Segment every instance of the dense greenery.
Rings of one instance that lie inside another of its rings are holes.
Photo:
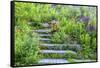
[[[40,48],[38,46],[40,45],[39,41],[39,37],[37,33],[31,31],[33,30],[41,28],[44,28],[40,25],[45,22],[49,22],[53,20],[55,20],[59,22],[58,24],[57,22],[57,31],[52,33],[54,35],[51,38],[51,42],[54,43],[63,43],[68,44],[66,43],[75,44],[81,44],[82,50],[78,52],[81,56],[81,58],[88,59],[96,59],[96,29],[89,30],[91,29],[87,28],[91,25],[96,28],[96,9],[95,7],[91,7],[83,6],[82,7],[78,6],[73,6],[75,7],[68,5],[59,5],[43,4],[23,3],[19,2],[15,2],[15,59],[16,65],[24,64],[28,65],[33,63],[36,64],[39,59],[43,57],[51,57],[49,56],[56,57],[62,57],[64,56],[52,55],[48,55],[42,56],[44,55],[40,54],[39,53]],[[80,16],[83,16],[91,18],[89,21],[89,22],[80,21]],[[75,56],[69,53],[69,55],[66,54],[65,56],[66,60],[68,57],[69,59],[73,57],[77,57],[77,55]]]

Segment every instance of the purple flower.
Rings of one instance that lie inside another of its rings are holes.
[[[89,24],[86,28],[86,31],[90,32],[96,30],[96,26],[94,26],[90,24],[90,26]]]
[[[83,22],[88,23],[90,19],[90,17],[82,16],[80,18],[79,16],[79,21]]]

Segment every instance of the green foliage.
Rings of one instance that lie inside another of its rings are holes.
[[[57,32],[53,35],[52,40],[52,42],[55,43],[63,43],[67,35],[66,36],[64,32]]]
[[[69,21],[65,19],[61,20],[61,22],[59,24],[59,31],[54,33],[53,36],[52,41],[55,41],[59,43],[69,43],[67,42],[72,43],[71,40],[73,41],[77,40],[75,41],[79,42],[79,35],[82,35],[80,34],[84,32],[84,24],[82,23],[77,23]]]
[[[97,42],[96,35],[96,30],[91,31],[93,32],[88,32],[84,23],[82,22],[77,21],[78,17],[82,15],[85,16],[87,16],[91,18],[91,21],[89,23],[96,26],[96,15],[95,10],[97,9],[93,7],[80,6],[82,7],[76,6],[78,7],[74,6],[58,5],[52,6],[51,4],[47,4],[29,3],[15,2],[15,59],[16,65],[23,65],[34,64],[32,63],[36,64],[39,59],[45,57],[61,58],[62,57],[70,59],[78,57],[79,56],[69,53],[64,55],[64,56],[56,54],[49,55],[51,54],[45,55],[39,54],[39,52],[40,48],[38,47],[39,43],[39,37],[37,33],[31,31],[33,30],[42,28],[41,24],[47,22],[47,23],[53,20],[56,20],[60,23],[57,23],[57,28],[55,27],[53,28],[58,30],[56,32],[52,32],[52,37],[50,37],[51,41],[51,43],[56,43],[60,44],[62,43],[67,45],[68,44],[81,44],[82,50],[78,52],[81,57],[81,58],[92,59],[96,59],[96,40]],[[42,43],[41,41],[40,43]]]
[[[34,33],[32,38],[30,38],[32,37],[27,34],[22,35],[21,33],[16,33],[15,38],[16,39],[15,44],[15,59],[16,65],[26,64],[29,65],[27,64],[37,63],[38,57],[39,59],[38,54],[38,52],[39,48],[38,50],[39,41],[37,35]]]
[[[82,7],[78,10],[75,11],[75,9],[72,9],[68,7],[67,9],[69,9],[66,13],[66,16],[64,12],[65,11],[66,11],[66,9],[64,10],[62,7],[63,11],[62,9],[62,14],[60,15],[63,15],[61,19],[57,19],[59,20],[59,30],[53,34],[52,41],[54,43],[67,43],[65,44],[70,43],[74,44],[78,43],[82,45],[81,47],[83,48],[81,54],[79,50],[79,54],[83,55],[82,56],[82,58],[86,58],[90,59],[90,58],[92,59],[96,57],[95,51],[96,49],[96,39],[95,41],[96,37],[96,30],[91,31],[87,31],[86,28],[85,24],[82,22],[77,22],[77,17],[83,13],[84,16],[91,16],[90,14],[92,13],[87,11],[90,11],[86,8],[88,7]],[[94,25],[96,28],[96,20],[94,16],[93,18],[89,23]],[[67,13],[68,11],[68,15]],[[93,55],[94,53],[94,57]]]
[[[32,20],[32,15],[30,13],[34,12],[30,10],[31,9],[27,7],[32,7],[32,4],[28,3],[30,4],[24,4],[26,3],[21,4],[23,3],[17,3],[16,1],[15,6],[15,65],[20,66],[21,65],[25,65],[34,64],[32,63],[36,64],[39,58],[40,58],[38,53],[39,51],[39,46],[38,48],[39,42],[39,36],[34,32],[30,32],[32,31],[31,28],[32,28],[28,23],[31,18]],[[30,8],[33,10],[34,10],[34,8]]]
[[[82,34],[80,37],[81,42],[83,45],[82,44],[83,52],[82,53],[85,58],[89,58],[89,56],[91,52],[90,43],[91,43],[90,40],[91,39],[89,35],[90,34]]]

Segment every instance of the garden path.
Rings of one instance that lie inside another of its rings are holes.
[[[70,44],[68,45],[64,44],[60,44],[56,43],[55,45],[55,43],[51,43],[51,39],[50,38],[52,35],[50,25],[47,23],[45,23],[41,25],[45,28],[44,29],[40,29],[36,30],[35,31],[39,34],[40,38],[39,40],[41,40],[39,41],[44,43],[40,44],[40,46],[45,47],[47,48],[45,49],[41,48],[40,53],[44,55],[47,54],[45,55],[50,54],[57,54],[55,55],[59,54],[62,55],[66,54],[70,55],[68,54],[74,54],[72,55],[78,56],[78,54],[77,50],[81,50],[81,48],[79,44]],[[44,58],[39,60],[38,63],[41,64],[50,64],[65,63],[69,63],[71,62],[66,59],[68,58],[64,59],[66,58],[56,58],[56,59],[51,57],[50,55],[51,58]],[[75,62],[80,62],[91,61],[89,60],[81,60],[83,59],[79,60],[78,58],[78,60],[75,58],[71,59]],[[75,50],[77,51],[74,51]]]

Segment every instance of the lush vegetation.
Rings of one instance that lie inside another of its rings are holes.
[[[83,6],[82,7],[78,6],[62,5],[46,4],[38,4],[29,3],[15,2],[15,65],[20,65],[27,64],[25,65],[33,64],[37,64],[37,61],[41,58],[45,57],[49,57],[51,56],[55,58],[58,57],[65,57],[66,59],[69,58],[69,59],[73,57],[77,57],[77,55],[73,55],[69,53],[69,55],[67,54],[63,55],[65,56],[57,55],[45,55],[45,56],[39,53],[40,48],[39,47],[40,43],[39,42],[39,38],[38,34],[32,31],[33,30],[41,28],[44,28],[41,25],[42,23],[47,22],[52,22],[50,21],[54,20],[58,21],[56,31],[54,32],[52,32],[51,43],[55,43],[76,44],[81,44],[82,49],[79,52],[81,58],[86,59],[96,59],[96,9],[95,7],[91,7]],[[82,17],[89,18],[89,20],[86,19],[85,21],[81,19],[83,18]]]

